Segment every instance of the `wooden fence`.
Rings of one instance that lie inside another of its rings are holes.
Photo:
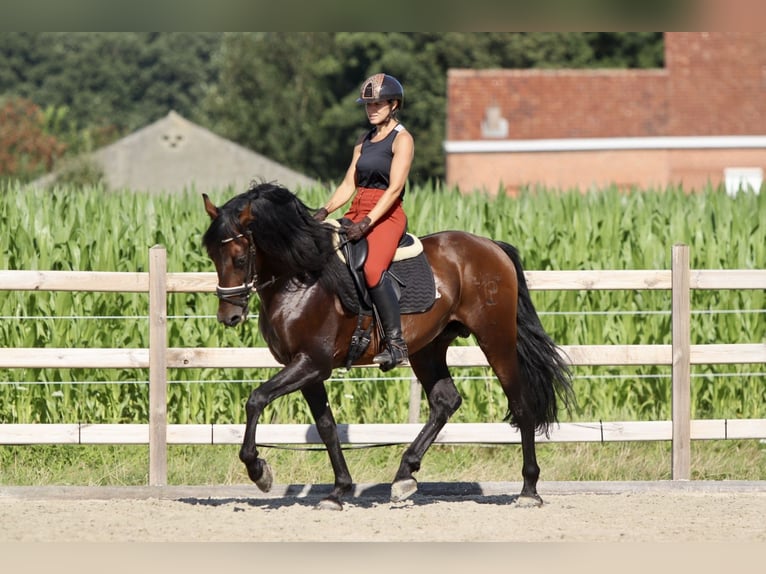
[[[149,444],[149,484],[164,485],[167,479],[167,444],[228,444],[241,442],[245,425],[205,424],[167,424],[167,370],[183,368],[267,368],[280,367],[266,348],[167,348],[167,293],[215,292],[215,273],[167,273],[165,248],[157,245],[149,250],[149,272],[0,271],[0,290],[149,292],[149,348],[0,348],[0,368],[149,368],[149,424],[0,424],[0,444]],[[692,439],[766,439],[766,419],[730,420],[691,420],[690,365],[766,363],[766,343],[690,345],[690,289],[766,289],[766,270],[689,270],[689,247],[675,244],[672,250],[672,270],[650,270],[528,271],[526,275],[530,290],[672,290],[672,345],[561,345],[571,365],[668,365],[672,367],[672,421],[562,423],[540,441],[581,442],[672,440],[672,479],[690,479],[690,443]],[[520,443],[519,433],[505,423],[449,423],[436,440],[442,443]],[[422,424],[340,424],[339,431],[343,442],[362,444],[403,443],[413,441]],[[260,424],[258,442],[274,444],[321,443],[314,425],[290,424]],[[448,362],[453,367],[488,366],[485,358],[478,346],[449,347]]]

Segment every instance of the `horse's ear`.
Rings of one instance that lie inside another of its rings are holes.
[[[204,200],[205,209],[211,219],[215,220],[219,215],[219,210],[212,202],[209,198],[207,194],[203,193],[202,195]]]
[[[253,216],[250,203],[248,203],[242,210],[239,216],[239,220],[240,224],[243,229],[248,227],[250,223],[254,220],[254,216]]]

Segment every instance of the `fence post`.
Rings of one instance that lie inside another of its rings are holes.
[[[690,269],[689,246],[677,243],[672,249],[672,382],[672,480],[690,480],[691,418],[691,395],[690,372],[691,337],[690,332]]]
[[[164,247],[156,245],[149,250],[149,460],[149,486],[165,486],[167,482],[167,363],[166,359],[167,343],[167,284],[166,251]]]
[[[409,408],[408,406],[408,423],[419,423],[419,418],[422,392],[422,386],[417,377],[413,374],[410,381]]]

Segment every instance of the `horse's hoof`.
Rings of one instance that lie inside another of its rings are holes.
[[[257,487],[263,492],[269,492],[272,486],[273,482],[273,474],[271,469],[267,462],[263,459],[259,459],[261,464],[261,476],[255,482]]]
[[[517,498],[515,502],[516,506],[523,508],[543,507],[543,500],[539,495],[535,494],[536,495],[521,495]]]
[[[393,483],[391,489],[391,502],[400,502],[405,500],[417,491],[417,481],[413,478],[402,480]]]
[[[331,496],[321,500],[316,507],[319,510],[343,511],[343,506],[340,500],[335,497]]]

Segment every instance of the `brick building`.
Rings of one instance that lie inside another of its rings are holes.
[[[481,188],[495,194],[501,187],[513,194],[522,186],[538,184],[561,189],[598,187],[613,184],[623,187],[660,188],[681,183],[685,189],[698,189],[708,183],[760,187],[766,167],[766,33],[666,33],[665,38],[665,68],[649,70],[449,70],[447,100],[446,183],[467,192]]]

